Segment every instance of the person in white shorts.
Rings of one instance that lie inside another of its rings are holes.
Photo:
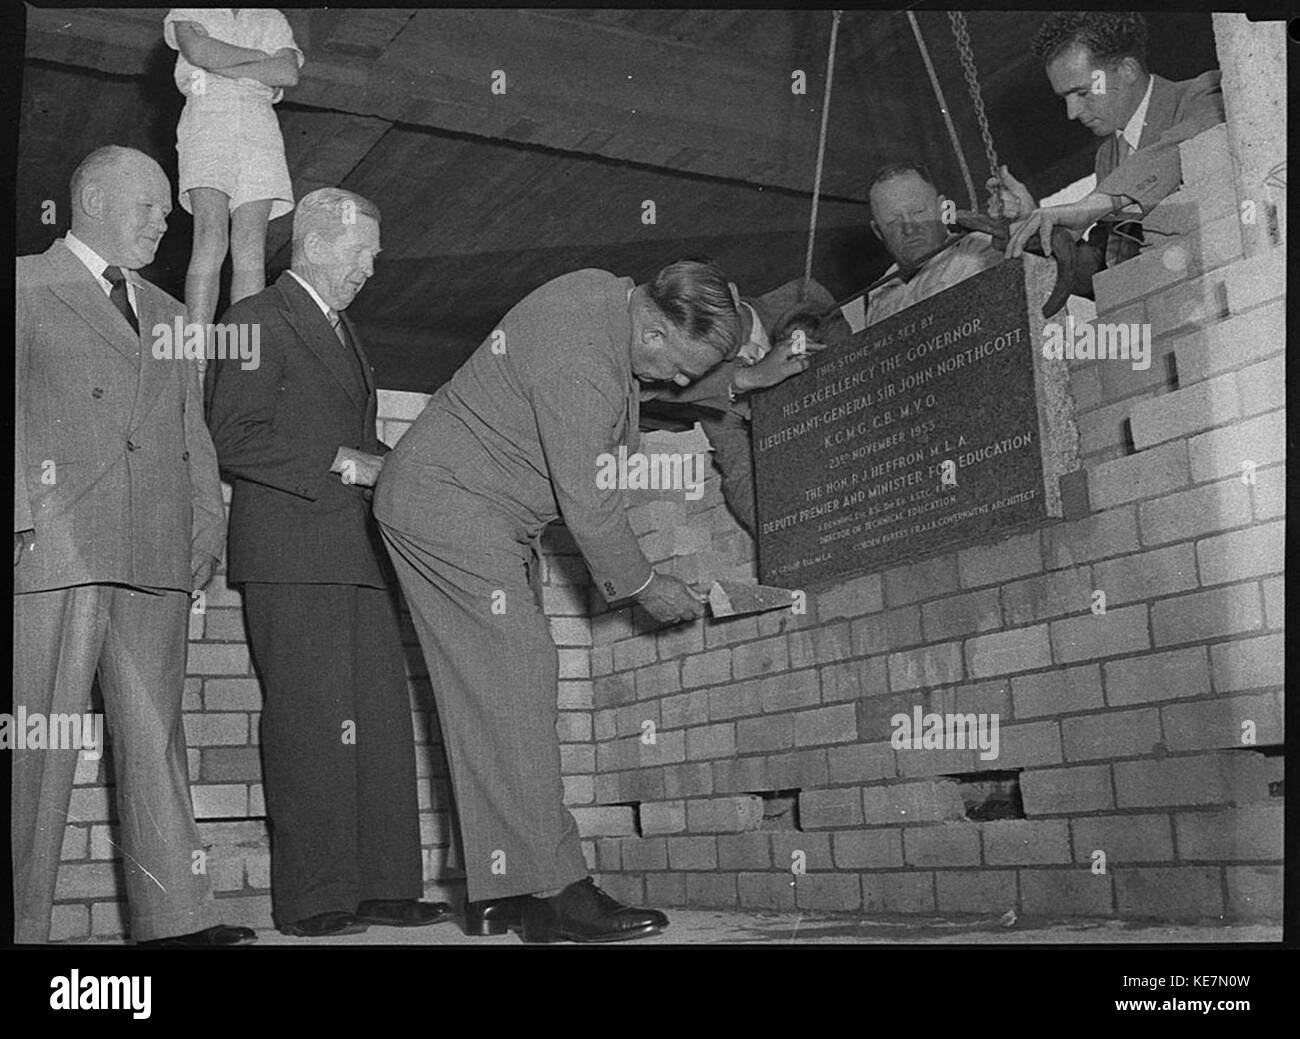
[[[265,289],[265,242],[268,221],[293,210],[294,201],[281,132],[273,106],[282,99],[283,87],[295,85],[305,59],[282,12],[274,9],[211,9],[169,9],[164,21],[164,40],[178,52],[173,81],[188,100],[177,127],[179,201],[194,219],[192,252],[186,279],[187,321],[207,326],[213,321],[219,295],[221,270],[228,248],[232,259],[231,304]]]

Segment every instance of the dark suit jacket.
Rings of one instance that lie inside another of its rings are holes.
[[[375,498],[375,514],[387,525],[414,535],[431,526],[441,534],[483,522],[482,514],[502,519],[517,543],[533,543],[547,524],[561,515],[605,598],[615,601],[633,594],[652,572],[627,518],[624,493],[599,487],[596,477],[601,454],[616,456],[621,443],[634,453],[638,445],[639,392],[631,367],[631,328],[627,295],[636,283],[601,270],[584,269],[551,280],[517,303],[496,326],[502,337],[491,335],[438,391],[386,460]],[[444,501],[448,483],[476,498],[482,515],[457,515]]]
[[[308,292],[286,271],[273,286],[228,308],[222,323],[248,323],[260,329],[260,365],[245,371],[239,359],[213,360],[208,418],[220,466],[233,485],[228,546],[230,582],[335,583],[387,587],[380,564],[384,552],[371,513],[366,487],[345,484],[330,468],[340,445],[376,455],[387,452],[375,433],[377,397],[372,371],[349,319],[342,315],[357,351],[351,357]]]
[[[1129,196],[1142,206],[1143,215],[1176,189],[1183,179],[1178,144],[1224,121],[1224,104],[1220,86],[1221,72],[1212,70],[1186,81],[1171,81],[1153,74],[1154,83],[1138,148],[1120,164],[1118,138],[1113,134],[1103,141],[1096,154],[1095,165],[1098,193]]]
[[[16,272],[14,531],[33,533],[33,547],[25,551],[15,574],[15,592],[41,591],[90,583],[120,583],[138,587],[191,591],[194,564],[200,557],[221,555],[225,524],[215,454],[205,425],[197,364],[154,356],[155,326],[168,328],[186,311],[180,301],[134,275],[140,334],[135,336],[94,277],[61,240],[43,254],[18,258]]]

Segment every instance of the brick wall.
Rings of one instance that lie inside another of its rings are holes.
[[[1281,919],[1281,801],[1283,620],[1285,258],[1281,249],[1246,260],[1224,126],[1183,145],[1184,187],[1151,214],[1152,248],[1097,279],[1097,321],[1150,322],[1154,357],[1144,373],[1123,360],[1069,362],[1092,510],[1088,516],[819,589],[805,617],[782,612],[654,632],[626,613],[597,615],[591,625],[596,805],[584,816],[605,885],[619,896],[651,903],[913,913],[934,911],[1163,919]],[[693,580],[753,568],[753,547],[724,510],[713,479],[701,501],[663,500],[633,506],[632,515],[651,558]],[[974,751],[894,750],[889,719],[916,707],[1000,715],[1000,755],[986,762]],[[1016,772],[1024,817],[975,822],[961,792],[975,774]],[[1092,612],[1094,591],[1106,593],[1105,614]],[[1254,723],[1254,746],[1242,743],[1246,721]]]

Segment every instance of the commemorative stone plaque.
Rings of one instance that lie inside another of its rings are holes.
[[[758,499],[760,581],[787,586],[823,583],[844,575],[881,569],[966,543],[986,541],[1062,513],[1057,478],[1077,465],[1077,437],[1066,392],[1068,363],[1043,360],[1041,305],[1052,285],[1052,264],[1037,257],[1005,262],[878,323],[819,353],[807,372],[756,397],[753,408],[753,443]]]

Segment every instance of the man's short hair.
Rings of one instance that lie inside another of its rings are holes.
[[[70,196],[74,207],[86,185],[128,160],[133,155],[144,155],[134,149],[119,145],[112,144],[99,147],[91,151],[78,165],[72,174],[69,183]]]
[[[1054,12],[1047,17],[1031,44],[1033,51],[1047,65],[1063,51],[1074,44],[1085,47],[1097,62],[1111,66],[1125,57],[1134,57],[1146,72],[1147,24],[1142,14],[1135,12],[1078,11],[1074,12]]]
[[[647,284],[647,293],[650,300],[680,332],[692,339],[707,343],[727,360],[731,359],[740,347],[740,318],[727,278],[715,264],[707,260],[681,259],[661,269]]]
[[[357,217],[364,216],[379,222],[381,217],[379,208],[374,202],[348,190],[335,187],[324,187],[311,192],[301,198],[294,210],[292,234],[293,256],[299,255],[303,242],[308,234],[314,232],[321,234],[328,240],[336,239],[348,225],[355,224]]]
[[[917,175],[926,183],[938,192],[938,187],[928,165],[920,161],[905,161],[885,165],[879,168],[870,179],[867,190],[868,200],[871,192],[877,185],[907,173],[913,173]]]

